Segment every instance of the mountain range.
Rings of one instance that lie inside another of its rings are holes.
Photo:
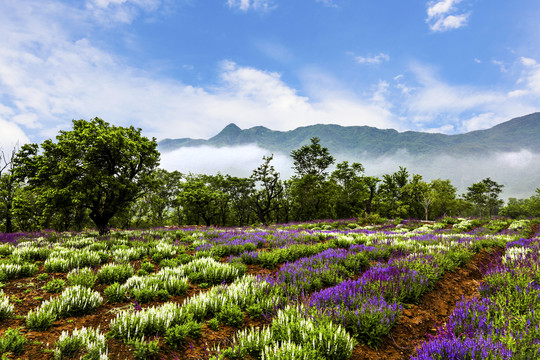
[[[167,152],[184,147],[195,147],[199,146],[226,147],[253,144],[273,152],[289,153],[293,150],[309,143],[311,138],[319,137],[322,145],[328,148],[331,153],[349,156],[380,157],[394,154],[399,151],[405,151],[413,157],[433,156],[441,154],[462,157],[484,155],[500,152],[515,152],[526,150],[540,154],[540,111],[501,123],[489,129],[473,131],[462,134],[450,135],[412,131],[400,132],[393,129],[382,129],[366,126],[314,125],[302,127],[288,131],[275,131],[259,125],[248,129],[240,129],[236,124],[229,124],[215,136],[207,140],[186,138],[174,139],[165,139],[159,142],[160,151]]]

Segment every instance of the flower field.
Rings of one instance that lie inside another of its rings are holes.
[[[0,354],[7,359],[411,359],[540,359],[540,238],[534,221],[491,220],[487,221],[446,218],[436,223],[413,221],[361,227],[355,220],[332,221],[279,225],[263,228],[200,228],[112,231],[108,237],[98,237],[97,232],[0,234]]]

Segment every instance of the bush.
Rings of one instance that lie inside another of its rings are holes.
[[[83,269],[75,268],[66,276],[71,286],[80,285],[89,288],[93,288],[94,285],[97,279],[97,277],[92,269],[88,268],[81,268]]]
[[[159,342],[157,339],[152,341],[145,342],[143,337],[139,340],[132,340],[128,343],[134,347],[134,355],[136,359],[146,360],[147,359],[152,359],[156,357],[159,351]]]
[[[131,294],[139,304],[150,302],[154,300],[156,296],[156,292],[151,289],[146,288],[142,288],[140,289],[132,289],[130,292]]]
[[[263,310],[260,304],[253,304],[246,309],[249,316],[253,319],[259,319],[262,315]]]
[[[7,352],[11,352],[16,355],[20,355],[24,350],[24,348],[28,341],[24,335],[20,333],[19,329],[8,328],[0,339],[0,355]]]
[[[217,317],[219,321],[235,327],[241,327],[244,318],[244,314],[239,306],[233,305],[225,306],[220,312]]]
[[[151,263],[148,261],[143,261],[141,264],[141,269],[147,272],[147,273],[151,273],[155,271],[155,266]]]
[[[9,297],[6,295],[4,293],[1,289],[0,291],[0,320],[4,320],[8,318],[12,315],[14,308],[14,307],[9,301]]]
[[[194,321],[189,321],[181,325],[177,325],[167,330],[165,337],[165,342],[170,346],[174,348],[179,348],[184,344],[185,340],[188,336],[195,338],[197,338],[201,336],[202,325]]]
[[[122,286],[117,282],[116,282],[107,287],[104,291],[104,293],[107,298],[107,302],[112,303],[119,302],[123,302],[127,300],[126,291],[123,286]]]
[[[62,291],[66,285],[65,281],[61,279],[54,279],[49,281],[46,285],[42,287],[42,289],[50,293],[57,293]]]
[[[219,320],[217,318],[213,318],[208,321],[208,326],[211,330],[218,331],[219,329]]]
[[[133,275],[134,271],[132,267],[128,264],[115,264],[111,263],[103,266],[97,273],[97,277],[100,282],[104,284],[111,284],[116,282],[121,283],[125,281]]]

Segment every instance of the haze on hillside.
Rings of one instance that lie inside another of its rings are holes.
[[[436,178],[449,179],[462,193],[473,183],[489,177],[504,185],[503,197],[526,198],[534,194],[536,188],[540,186],[540,144],[537,140],[540,136],[540,112],[507,121],[488,130],[472,132],[461,135],[446,136],[422,133],[398,133],[394,131],[369,128],[345,128],[333,126],[313,126],[286,132],[278,132],[259,127],[243,130],[231,124],[209,140],[169,139],[160,142],[162,153],[162,167],[176,171],[211,174],[220,173],[247,177],[262,162],[262,156],[274,155],[274,165],[284,179],[293,175],[290,151],[303,145],[312,137],[320,137],[323,145],[330,148],[337,161],[361,162],[364,166],[367,175],[378,176],[397,171],[401,165],[411,172],[422,175],[427,182]]]

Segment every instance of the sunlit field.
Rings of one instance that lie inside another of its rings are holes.
[[[99,237],[97,231],[0,234],[0,354],[7,359],[413,359],[531,359],[540,357],[540,278],[539,265],[540,241],[537,220],[490,220],[445,218],[436,222],[407,221],[364,225],[354,219],[240,228],[164,228],[149,230],[111,231],[109,235]]]

